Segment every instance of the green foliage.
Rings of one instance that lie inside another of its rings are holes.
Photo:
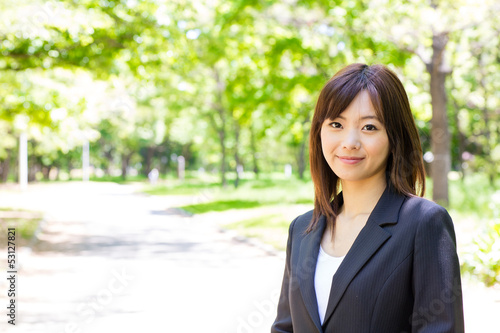
[[[500,195],[500,190],[491,194],[488,207],[493,217],[488,223],[483,223],[481,227],[478,227],[480,233],[474,239],[472,244],[462,251],[463,255],[462,270],[473,276],[489,286],[500,285]]]
[[[12,178],[19,134],[24,131],[28,133],[32,166],[46,179],[51,168],[68,173],[80,167],[81,145],[90,140],[92,166],[108,177],[131,170],[147,175],[152,168],[158,168],[161,174],[172,173],[176,167],[176,156],[185,156],[187,169],[195,170],[201,167],[210,172],[228,173],[224,180],[230,179],[238,165],[256,173],[280,171],[289,163],[298,176],[307,178],[308,133],[315,102],[321,87],[339,69],[350,62],[386,63],[400,75],[408,91],[425,151],[430,151],[431,102],[426,68],[420,58],[429,59],[432,31],[450,30],[447,61],[453,70],[447,88],[450,102],[448,106],[452,137],[452,167],[467,178],[477,171],[488,174],[491,184],[500,171],[498,140],[499,74],[497,26],[498,18],[492,14],[493,0],[430,3],[423,1],[300,1],[295,2],[249,1],[125,1],[24,0],[0,3],[0,88],[0,162],[11,167],[0,166]]]
[[[500,178],[496,179],[496,184],[491,184],[487,174],[475,174],[469,176],[464,179],[458,179],[450,181],[450,209],[456,211],[463,213],[476,214],[486,219],[491,219],[499,215],[498,210],[499,209],[493,200],[494,197],[500,187]]]
[[[487,286],[500,285],[500,222],[497,221],[496,223],[492,223],[479,235],[475,239],[472,245],[468,247],[464,255],[462,266],[462,271],[467,272],[487,285]]]

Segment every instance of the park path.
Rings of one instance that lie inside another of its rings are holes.
[[[228,233],[220,232],[216,222],[183,216],[170,207],[193,199],[182,197],[153,197],[135,193],[136,186],[105,183],[60,183],[30,185],[26,191],[21,192],[15,189],[0,189],[0,202],[2,207],[23,208],[46,212],[47,219],[32,250],[26,248],[18,249],[19,274],[18,279],[18,308],[16,328],[7,324],[4,318],[0,324],[0,332],[93,332],[212,332],[216,333],[249,332],[267,332],[274,317],[283,266],[283,256],[272,255],[260,248],[235,239]],[[1,283],[2,301],[6,291]]]
[[[220,231],[219,224],[231,218],[230,213],[201,215],[192,217],[182,215],[172,207],[193,202],[197,198],[183,197],[154,197],[136,193],[138,186],[107,183],[72,183],[32,184],[25,191],[4,187],[0,188],[0,206],[35,210],[45,212],[47,218],[32,249],[20,248],[17,254],[19,264],[17,324],[14,328],[6,323],[6,315],[1,313],[0,332],[81,333],[119,332],[216,333],[255,333],[268,332],[274,316],[284,263],[283,253],[272,254],[265,248],[235,239],[231,233]],[[467,332],[497,332],[497,317],[500,312],[500,291],[464,282],[464,303]],[[5,277],[0,277],[0,303],[6,302]],[[0,261],[1,272],[6,272],[4,261]]]

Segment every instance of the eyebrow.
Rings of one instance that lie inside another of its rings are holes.
[[[377,116],[369,115],[368,116],[364,116],[359,119],[363,119],[361,120],[369,119],[374,119],[378,121],[380,121],[380,120]],[[336,118],[339,118],[345,120],[345,119],[346,118],[341,115],[340,115]]]

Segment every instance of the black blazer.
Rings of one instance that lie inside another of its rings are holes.
[[[290,224],[286,263],[276,319],[271,329],[271,333],[284,332],[309,333],[324,332],[344,333],[445,332],[459,333],[464,331],[461,280],[452,220],[444,208],[428,200],[417,197],[406,197],[396,193],[388,186],[333,277],[331,290],[324,323],[320,325],[314,282],[314,277],[320,242],[326,225],[326,220],[323,216],[314,230],[306,235],[305,230],[312,217],[312,211],[298,217]]]

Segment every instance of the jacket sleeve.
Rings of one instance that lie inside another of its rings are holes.
[[[416,232],[414,248],[413,279],[414,305],[412,314],[410,318],[413,332],[431,333],[444,332],[457,333],[464,332],[462,294],[459,263],[456,248],[455,232],[451,218],[445,209],[436,205],[432,205],[431,209],[423,213]]]
[[[286,255],[286,260],[282,285],[277,311],[277,316],[271,328],[271,333],[282,333],[293,332],[293,327],[290,308],[289,299],[289,294],[290,272],[291,268],[290,264],[291,260],[291,251],[292,241],[293,227],[297,218],[291,223],[289,228],[289,232],[287,244]]]

